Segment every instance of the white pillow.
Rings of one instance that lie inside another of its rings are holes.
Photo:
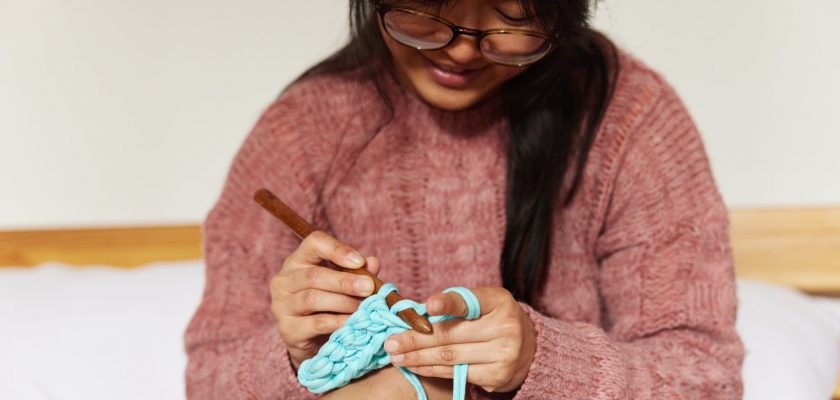
[[[746,356],[742,371],[744,382],[744,400],[789,400],[830,399],[835,388],[840,358],[840,300],[819,298],[805,295],[793,289],[767,283],[738,280],[739,309],[736,327],[746,347]]]
[[[200,299],[204,283],[202,261],[176,263],[161,263],[131,270],[99,267],[76,268],[53,264],[30,268],[0,268],[0,399],[32,400],[49,399],[183,399],[186,358],[183,348],[183,332]]]

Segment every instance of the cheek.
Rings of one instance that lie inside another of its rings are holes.
[[[415,50],[399,44],[389,37],[385,36],[385,44],[397,73],[400,80],[412,80],[413,75],[416,75],[423,69],[422,56]]]

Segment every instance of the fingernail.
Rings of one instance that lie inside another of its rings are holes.
[[[347,255],[346,259],[349,264],[360,267],[364,264],[364,260],[362,256],[357,252],[354,251]]]
[[[366,278],[361,278],[363,279],[357,279],[354,283],[354,287],[360,292],[364,294],[370,293],[373,289],[373,284],[370,279]]]
[[[402,354],[398,354],[396,355],[392,355],[391,358],[392,363],[401,363],[404,359],[404,355]]]
[[[393,352],[397,351],[398,347],[398,343],[394,340],[388,340],[384,343],[384,347],[385,351],[390,353]],[[394,357],[403,357],[400,355],[396,356],[392,356],[392,360],[394,360]]]

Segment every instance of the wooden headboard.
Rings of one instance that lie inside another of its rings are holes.
[[[731,225],[732,243],[737,273],[739,277],[771,282],[792,286],[809,293],[831,296],[840,296],[840,208],[823,208],[819,209],[790,209],[736,210],[731,213]]]
[[[738,276],[793,286],[809,293],[840,296],[840,208],[822,208],[818,209],[795,209],[735,210],[731,212],[732,230],[732,242]],[[201,259],[201,234],[199,225],[174,226],[14,231],[0,231],[0,266],[30,266],[49,261],[57,261],[75,265],[97,264],[124,267],[133,267],[155,261]]]
[[[732,244],[738,277],[789,285],[812,294],[840,296],[840,208],[821,208],[817,209],[744,209],[731,211],[732,231]],[[13,231],[0,232],[0,266],[32,266],[43,262],[56,261],[77,265],[96,264],[130,268],[155,261],[201,259],[201,233],[198,225],[160,227]],[[840,400],[840,383],[833,398]]]

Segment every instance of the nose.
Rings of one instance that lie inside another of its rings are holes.
[[[481,59],[481,54],[478,48],[476,36],[461,34],[460,33],[450,45],[442,50],[454,61],[460,64],[466,64],[475,63],[476,59]]]

